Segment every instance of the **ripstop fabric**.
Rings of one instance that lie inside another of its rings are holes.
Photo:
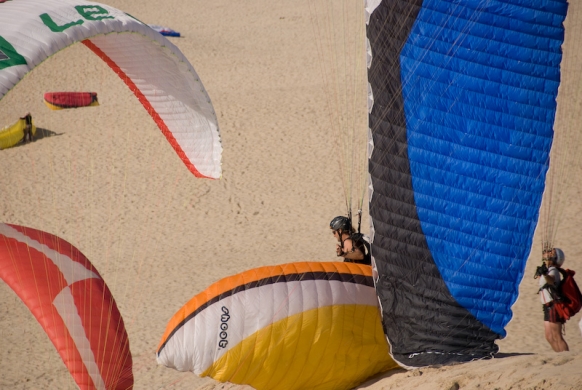
[[[221,174],[221,157],[222,149],[216,116],[210,99],[194,68],[177,47],[166,38],[132,16],[109,6],[93,2],[66,0],[29,0],[0,3],[0,99],[26,75],[48,57],[77,42],[81,42],[107,63],[132,91],[150,115],[189,170],[198,177],[219,178]]]
[[[217,282],[193,298],[180,309],[169,322],[157,351],[158,363],[182,371],[192,371],[199,376],[210,376],[217,380],[250,385],[257,389],[350,389],[374,374],[399,367],[390,357],[382,328],[370,267],[351,263],[335,263],[300,262],[249,270]]]
[[[378,277],[376,287],[383,310],[383,319],[392,354],[399,363],[411,367],[471,360],[490,356],[499,350],[494,341],[505,336],[505,327],[512,316],[511,307],[516,299],[538,219],[552,139],[560,71],[567,1],[518,0],[498,1],[410,0],[385,1],[369,0],[367,6],[370,154],[369,164],[372,253]]]
[[[20,298],[33,314],[47,334],[80,389],[85,390],[127,390],[133,388],[132,359],[128,339],[123,320],[109,289],[95,268],[83,254],[70,243],[54,235],[35,229],[14,225],[0,223],[0,277]]]

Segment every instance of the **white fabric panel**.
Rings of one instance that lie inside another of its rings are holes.
[[[6,68],[0,70],[1,85],[7,85],[8,89],[0,90],[1,99],[25,74],[43,61],[49,56],[77,42],[95,35],[123,29],[130,31],[146,30],[146,26],[136,21],[122,12],[111,7],[97,3],[90,3],[83,1],[59,0],[29,0],[25,1],[12,1],[0,4],[0,36],[10,43],[26,60],[27,65]],[[108,11],[115,19],[94,20],[94,21],[84,19],[74,7],[78,5],[99,5]],[[57,25],[64,25],[71,22],[82,21],[83,23],[69,28],[61,32],[53,32],[43,22],[40,15],[47,13]],[[15,73],[11,77],[4,73]],[[137,26],[143,26],[142,30]]]
[[[176,46],[163,36],[146,25],[119,10],[103,4],[83,1],[61,0],[23,0],[0,3],[0,37],[11,45],[26,61],[26,65],[6,66],[11,60],[0,60],[0,99],[22,79],[24,75],[48,57],[72,44],[89,38],[120,66],[122,70],[130,76],[159,115],[186,156],[185,164],[191,163],[201,175],[218,179],[221,175],[220,163],[222,150],[216,117],[210,99],[192,66]],[[41,17],[44,13],[48,16],[58,31],[52,31]],[[79,23],[67,28],[62,27],[70,23]],[[162,128],[163,124],[157,123]]]
[[[368,24],[371,15],[377,7],[378,7],[382,0],[366,0],[365,3],[365,16],[366,24]]]
[[[73,297],[69,287],[65,287],[54,299],[53,304],[64,322],[65,326],[72,338],[84,364],[95,386],[99,390],[106,390],[105,384],[98,367],[89,341],[87,337]]]
[[[90,40],[118,65],[139,89],[170,130],[183,151],[199,172],[208,177],[220,177],[220,157],[222,151],[215,114],[209,98],[195,71],[188,62],[181,61],[168,47],[164,47],[147,37],[137,34],[111,34],[95,37]]]
[[[312,280],[271,284],[243,291],[212,304],[182,326],[168,341],[157,358],[158,363],[182,371],[192,371],[198,375],[202,373],[227,352],[248,337],[261,329],[287,317],[309,310],[328,306],[354,304],[370,306],[377,306],[377,298],[374,288],[359,284],[336,281]],[[219,346],[223,308],[227,308],[229,313],[227,335],[228,344],[225,349]],[[206,351],[204,355],[199,351]]]
[[[371,65],[372,59],[372,51],[370,42],[368,38],[366,38],[366,61],[368,70],[369,70]],[[370,88],[370,86],[367,87]]]
[[[30,247],[42,253],[56,265],[69,285],[79,281],[91,278],[101,279],[97,275],[90,270],[86,268],[81,264],[72,260],[71,258],[52,249],[47,246],[36,241],[7,225],[0,223],[0,234],[26,244]]]

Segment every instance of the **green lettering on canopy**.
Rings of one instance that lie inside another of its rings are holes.
[[[46,13],[43,14],[39,16],[43,22],[51,31],[56,32],[62,32],[67,29],[73,26],[82,24],[85,22],[84,21],[80,19],[74,22],[68,23],[61,26],[57,25],[50,16]]]
[[[108,11],[102,7],[97,5],[83,5],[81,6],[75,6],[75,8],[79,14],[88,20],[97,20],[110,19],[114,19],[114,17],[109,15]]]
[[[0,70],[13,66],[20,65],[26,65],[27,63],[24,57],[18,53],[14,47],[10,43],[0,36]]]

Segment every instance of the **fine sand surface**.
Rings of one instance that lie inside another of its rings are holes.
[[[126,323],[134,361],[135,389],[245,389],[156,365],[155,350],[168,320],[184,303],[218,279],[259,266],[307,260],[335,261],[334,242],[327,225],[332,217],[345,212],[336,138],[330,128],[312,15],[308,1],[189,1],[113,0],[106,3],[127,12],[145,22],[170,26],[184,35],[173,40],[197,70],[213,102],[218,117],[223,144],[223,179],[213,181],[195,178],[184,166],[138,101],[113,72],[86,47],[78,44],[52,57],[29,75],[0,102],[0,128],[29,110],[40,130],[35,142],[0,152],[0,221],[33,227],[58,235],[74,244],[92,261],[110,287]],[[498,341],[501,353],[494,359],[447,367],[388,372],[359,386],[363,389],[582,389],[582,341],[577,316],[566,324],[570,353],[554,354],[544,338],[542,314],[533,273],[539,263],[541,243],[538,231],[505,340]],[[5,285],[0,283],[0,389],[72,389],[76,387],[49,339],[19,298]],[[571,182],[573,192],[564,203],[564,219],[555,242],[568,254],[567,266],[582,273],[582,242],[579,238],[582,222],[582,179],[578,159],[572,159]],[[79,90],[98,92],[101,106],[75,110],[51,111],[41,102],[44,91]],[[559,125],[580,124],[579,71],[575,58],[564,65],[563,81],[572,89],[561,91],[560,106],[577,116]],[[569,40],[564,53],[577,53],[580,40]],[[570,16],[580,14],[573,4]]]

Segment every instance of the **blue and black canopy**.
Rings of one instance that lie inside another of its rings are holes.
[[[370,86],[369,122],[372,148],[369,161],[371,180],[370,210],[373,236],[372,253],[378,275],[376,286],[382,308],[384,325],[394,358],[402,364],[413,367],[471,360],[490,356],[499,350],[494,341],[505,336],[505,327],[512,317],[511,307],[516,299],[538,219],[553,134],[567,4],[566,0],[508,0],[504,1],[456,0],[385,1],[368,1],[369,80]]]

